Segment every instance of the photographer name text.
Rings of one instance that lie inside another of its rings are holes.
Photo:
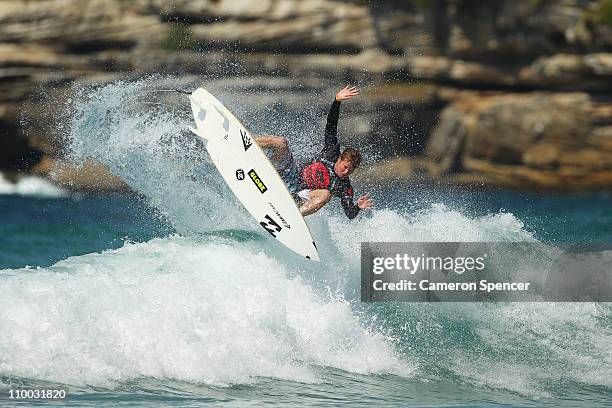
[[[487,253],[480,257],[435,257],[422,255],[418,256],[412,256],[408,254],[397,254],[391,257],[376,257],[372,259],[372,274],[380,275],[388,271],[400,271],[412,275],[421,272],[441,271],[447,273],[451,272],[460,275],[472,271],[476,272],[483,271],[486,266]],[[372,283],[372,288],[376,291],[479,291],[489,293],[499,291],[529,291],[531,282],[493,282],[483,279],[465,282],[432,282],[428,279],[413,280],[409,279],[401,279],[394,282],[387,282],[381,279],[375,279]]]

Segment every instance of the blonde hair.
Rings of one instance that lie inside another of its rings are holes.
[[[362,158],[361,153],[357,150],[353,148],[345,148],[343,152],[342,152],[340,156],[340,160],[345,160],[350,161],[353,167],[353,169],[356,169],[360,164],[362,160]]]

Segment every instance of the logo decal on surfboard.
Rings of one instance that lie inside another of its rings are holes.
[[[262,194],[266,192],[267,191],[267,187],[266,186],[258,175],[253,168],[248,173],[249,176],[253,182]]]
[[[274,237],[276,238],[275,232],[279,232],[283,229],[282,228],[270,215],[266,215],[265,217],[266,221],[261,221],[260,224],[264,229]]]
[[[244,172],[242,169],[237,169],[235,173],[237,181],[238,180],[244,180],[245,177]]]
[[[281,221],[284,227],[289,229],[291,228],[289,223],[283,218],[281,214],[271,202],[268,202],[268,204],[275,213],[277,216]]]
[[[250,148],[252,144],[252,140],[248,137],[247,133],[241,129],[240,132],[245,152],[246,151]]]

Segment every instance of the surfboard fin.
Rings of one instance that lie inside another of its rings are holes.
[[[203,139],[208,139],[199,129],[193,128],[190,127],[189,129],[195,134],[200,137],[205,138]]]

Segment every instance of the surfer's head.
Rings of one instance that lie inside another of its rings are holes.
[[[337,175],[341,178],[345,178],[349,177],[352,172],[360,165],[362,159],[361,155],[359,151],[353,148],[345,148],[334,165],[334,170]]]

